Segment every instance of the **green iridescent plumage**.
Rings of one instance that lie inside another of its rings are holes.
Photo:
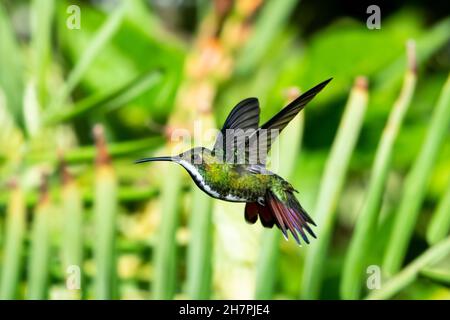
[[[258,197],[264,196],[265,191],[275,179],[275,175],[255,174],[251,173],[245,170],[245,167],[240,165],[222,164],[214,164],[207,166],[208,170],[205,170],[205,182],[208,184],[222,196],[230,195],[241,198],[245,198],[249,201],[257,201]]]

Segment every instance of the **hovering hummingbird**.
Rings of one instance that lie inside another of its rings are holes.
[[[248,223],[253,224],[260,218],[262,225],[267,228],[272,228],[274,224],[280,229],[287,240],[289,231],[300,245],[299,233],[304,242],[309,243],[306,231],[311,237],[317,238],[309,225],[317,226],[312,219],[303,208],[294,195],[296,191],[290,183],[266,168],[266,158],[273,141],[286,126],[332,79],[328,79],[309,90],[290,103],[266,123],[259,127],[259,121],[260,109],[258,99],[254,98],[247,98],[238,103],[230,113],[216,139],[215,145],[212,150],[202,147],[196,147],[176,156],[144,158],[134,162],[139,163],[154,161],[168,161],[177,163],[184,167],[190,175],[197,186],[211,197],[231,202],[245,202],[245,218]]]

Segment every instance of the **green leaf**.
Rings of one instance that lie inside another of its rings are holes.
[[[20,119],[22,114],[23,82],[23,57],[7,12],[2,4],[0,4],[0,71],[0,85],[3,89],[7,102],[6,104],[14,118],[16,123],[20,123]]]
[[[72,91],[78,84],[92,63],[101,52],[106,44],[118,30],[124,17],[126,10],[126,5],[121,3],[107,19],[100,29],[97,32],[75,66],[71,71],[59,92],[51,103],[50,110],[53,110],[59,108],[64,105],[69,96]]]
[[[77,102],[73,107],[66,110],[59,111],[53,115],[48,116],[47,122],[52,124],[71,120],[84,115],[91,110],[107,112],[125,106],[135,99],[160,82],[161,78],[161,72],[157,71],[150,71],[139,76],[130,82],[115,90],[95,94]]]

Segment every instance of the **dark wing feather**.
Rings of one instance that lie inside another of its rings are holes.
[[[332,79],[329,79],[317,85],[303,94],[290,103],[282,110],[273,117],[271,119],[261,126],[261,129],[276,129],[281,132],[290,121],[316,96]]]
[[[250,203],[246,203],[245,210],[245,220],[250,224],[254,224],[258,219],[258,205],[256,202],[252,202]]]
[[[264,157],[258,159],[257,163],[265,164],[266,160],[266,156],[270,149],[273,142],[276,138],[292,119],[316,96],[332,79],[329,79],[317,85],[300,96],[290,103],[278,113],[263,125],[249,138],[250,144],[247,150],[246,159],[253,155],[257,154]],[[264,141],[264,143],[260,143],[260,141]]]
[[[246,203],[245,210],[245,219],[249,224],[253,224],[257,221],[259,216],[262,225],[266,228],[272,228],[275,222],[275,218],[271,212],[269,207],[262,205],[257,202]]]
[[[271,212],[269,207],[258,204],[258,211],[261,223],[265,228],[272,228],[275,223],[275,218]]]
[[[238,103],[232,110],[228,116],[220,132],[217,137],[213,149],[216,154],[222,151],[226,154],[232,152],[233,144],[235,140],[241,138],[236,136],[237,135],[241,134],[250,129],[256,130],[258,128],[260,111],[259,102],[257,98],[247,98]],[[227,133],[227,129],[233,129],[237,131],[231,131]]]

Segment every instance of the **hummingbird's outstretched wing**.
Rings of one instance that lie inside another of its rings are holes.
[[[250,159],[252,154],[254,155],[258,155],[258,159],[257,163],[265,166],[267,154],[270,150],[272,143],[280,133],[295,116],[333,79],[331,78],[317,85],[300,96],[290,103],[278,113],[263,125],[249,137],[249,147],[245,149],[247,150],[246,159]]]
[[[217,155],[223,152],[226,158],[227,160],[231,153],[234,153],[234,146],[235,141],[240,141],[240,138],[245,135],[249,135],[258,129],[260,112],[259,102],[257,98],[247,98],[238,103],[232,110],[228,116],[222,128],[217,137],[212,151]]]

